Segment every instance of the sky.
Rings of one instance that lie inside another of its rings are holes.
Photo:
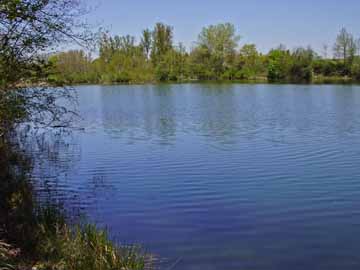
[[[241,37],[240,45],[247,43],[255,43],[260,51],[266,52],[282,43],[291,49],[300,46],[306,46],[311,45],[318,53],[323,53],[324,44],[328,45],[330,54],[337,34],[341,28],[345,27],[357,37],[360,37],[360,0],[87,0],[86,3],[93,9],[87,17],[91,24],[99,24],[110,30],[110,34],[124,35],[129,34],[139,38],[142,30],[146,28],[152,28],[156,22],[162,22],[174,26],[174,39],[175,43],[182,42],[189,48],[194,44],[202,27],[212,24],[228,22],[235,24],[238,33]]]

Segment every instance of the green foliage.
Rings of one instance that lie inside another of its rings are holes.
[[[157,23],[152,33],[152,37],[151,58],[152,62],[155,66],[162,61],[163,61],[163,57],[173,48],[173,30],[171,26],[166,25],[162,23]]]
[[[148,29],[144,29],[146,30],[143,30],[142,36],[140,44],[140,46],[142,49],[146,59],[148,59],[150,55],[152,43],[152,32]]]
[[[292,53],[291,58],[291,65],[289,71],[289,80],[292,82],[310,83],[312,81],[313,75],[313,70],[312,63],[314,55],[314,53],[311,48],[304,49],[302,48],[298,48]]]
[[[236,34],[235,26],[229,23],[213,25],[203,28],[194,47],[188,52],[182,44],[176,47],[173,43],[173,27],[158,22],[153,30],[145,29],[138,44],[133,36],[115,36],[103,35],[99,43],[99,57],[95,59],[81,51],[71,51],[50,57],[49,61],[50,65],[55,66],[55,72],[49,77],[53,81],[71,84],[76,83],[122,83],[126,84],[139,83],[165,82],[174,81],[178,82],[198,80],[202,81],[213,80],[245,80],[277,82],[306,83],[312,82],[315,78],[317,82],[331,82],[330,77],[337,81],[344,79],[346,82],[351,76],[357,81],[357,64],[352,64],[357,58],[355,48],[355,38],[345,30],[338,36],[335,55],[340,59],[323,59],[317,56],[311,48],[299,48],[290,51],[283,46],[273,49],[267,54],[261,54],[254,44],[246,44],[239,48],[240,37]],[[345,60],[340,58],[340,54],[345,55]]]
[[[190,73],[192,74],[193,78],[194,79],[205,80],[209,80],[216,77],[215,73],[215,69],[212,65],[211,55],[209,51],[204,47],[200,46],[195,48],[194,48],[190,54],[189,65]]]
[[[203,47],[207,49],[209,53],[220,57],[225,61],[228,56],[232,56],[235,52],[238,45],[238,41],[240,40],[240,36],[236,35],[235,26],[231,24],[227,23],[225,24],[211,25],[208,27],[203,28],[198,38],[198,45]]]
[[[111,37],[104,35],[100,42],[100,58],[92,62],[89,73],[90,73],[89,77],[92,77],[93,81],[104,83],[127,83],[148,82],[153,80],[153,75],[152,64],[147,57],[146,52],[143,46],[150,46],[145,44],[135,45],[135,38],[130,36],[121,37],[119,36]]]
[[[271,50],[268,56],[268,78],[269,82],[281,82],[286,81],[288,80],[288,76],[291,65],[291,56],[289,51],[281,47],[277,49]]]
[[[271,51],[268,56],[268,80],[271,82],[285,82],[304,83],[308,83],[312,81],[313,75],[313,69],[312,62],[313,64],[314,53],[311,48],[303,49],[305,48],[299,48],[291,52],[280,46],[279,48]]]
[[[359,49],[360,42],[354,38],[355,37],[344,28],[342,28],[337,36],[336,41],[334,47],[334,54],[336,58],[342,60],[343,66],[341,72],[338,72],[343,76],[353,76],[356,81],[357,79],[356,70],[357,64],[353,65],[356,55],[360,48]],[[352,70],[355,69],[355,71]]]
[[[265,64],[262,56],[257,50],[255,44],[245,44],[240,50],[237,60],[236,66],[238,70],[236,73],[236,78],[243,80],[250,80],[258,76],[262,76],[266,73]]]
[[[360,82],[360,58],[357,58],[354,62],[352,66],[351,72],[352,78],[356,81]]]
[[[39,269],[55,269],[78,270],[118,269],[144,269],[145,263],[145,257],[137,247],[117,247],[110,241],[106,231],[100,230],[92,225],[81,225],[70,228],[60,222],[59,224],[56,219],[51,221],[52,223],[45,223],[41,224],[40,229],[43,236],[39,245],[37,253],[40,259],[35,266]]]
[[[358,48],[357,47],[357,43],[353,35],[350,33],[344,28],[342,28],[339,33],[336,39],[336,44],[335,42],[334,49],[335,57],[344,60],[345,63],[351,66],[352,63],[355,57],[356,52]]]
[[[238,41],[240,40],[240,36],[236,35],[235,26],[231,24],[227,23],[225,24],[211,25],[202,29],[201,33],[199,35],[197,44],[201,51],[203,51],[203,54],[208,54],[209,58],[209,64],[211,68],[211,72],[215,74],[216,78],[220,78],[222,73],[227,69],[232,66],[238,45]]]
[[[44,54],[52,51],[58,44],[68,42],[75,42],[85,45],[92,35],[86,31],[85,25],[81,23],[81,16],[84,15],[79,0],[2,0],[0,6],[0,134],[0,138],[11,131],[17,124],[29,121],[38,126],[44,126],[59,125],[60,119],[66,115],[71,114],[70,110],[60,106],[56,101],[58,97],[70,98],[71,92],[64,89],[57,91],[47,91],[57,80],[56,75],[51,74],[54,58],[49,62]],[[79,76],[83,76],[81,70],[73,80],[80,80]]]
[[[315,74],[324,76],[329,77],[337,77],[346,76],[349,72],[347,65],[342,61],[338,60],[320,59],[316,59],[313,63],[314,72]]]
[[[84,51],[80,50],[69,50],[71,51],[61,53],[53,56],[49,58],[49,63],[55,67],[54,73],[49,75],[50,80],[60,83],[58,82],[74,83],[86,83],[90,81],[90,74],[91,57],[90,55],[86,55]]]

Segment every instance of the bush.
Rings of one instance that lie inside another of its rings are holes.
[[[352,66],[351,73],[353,80],[360,82],[360,60],[359,60],[355,62],[354,63]]]
[[[235,75],[235,79],[240,80],[248,80],[255,76],[254,75],[248,68],[242,68],[241,70],[237,71]]]
[[[295,82],[310,83],[312,80],[313,75],[313,71],[311,65],[305,65],[301,63],[294,63],[291,67],[289,73],[290,80],[291,82]]]
[[[268,74],[268,78],[269,82],[279,82],[286,81],[288,77],[288,74],[291,62],[291,57],[289,51],[288,51],[281,49],[275,49],[277,50],[272,50],[269,54]]]

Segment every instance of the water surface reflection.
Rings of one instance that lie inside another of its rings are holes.
[[[74,133],[73,152],[63,152],[63,156],[77,156],[75,165],[67,168],[66,173],[60,175],[57,185],[49,185],[60,194],[76,194],[75,204],[79,205],[91,219],[109,228],[113,235],[126,242],[138,242],[172,262],[181,257],[179,269],[357,269],[360,265],[359,245],[360,241],[360,182],[360,147],[360,86],[349,86],[199,84],[140,86],[78,86],[80,112],[83,118],[79,123],[86,131]],[[41,169],[46,171],[46,164],[41,164]],[[71,196],[66,196],[70,206]]]

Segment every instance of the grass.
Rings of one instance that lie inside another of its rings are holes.
[[[21,249],[14,249],[9,245],[4,242],[0,242],[0,269],[4,270],[13,269],[42,269],[46,270],[50,269],[67,270],[90,270],[141,269],[145,269],[146,263],[146,257],[138,247],[121,247],[114,244],[109,238],[106,231],[97,229],[95,225],[90,225],[76,226],[71,228],[64,224],[63,225],[46,221],[45,223],[40,223],[39,228],[41,235],[37,244],[34,248],[33,252],[22,253]]]
[[[14,266],[15,265],[11,264],[11,258],[16,254],[12,254],[12,251],[11,246],[2,241],[0,241],[0,269],[3,270],[7,270],[14,269]]]
[[[145,269],[145,257],[137,247],[120,247],[115,245],[109,238],[106,231],[100,230],[93,225],[76,226],[72,228],[68,227],[66,224],[60,225],[56,223],[52,224],[42,223],[40,228],[43,236],[37,252],[39,259],[34,266],[39,269],[93,270],[122,269]]]
[[[38,211],[33,220],[29,220],[28,224],[32,227],[32,235],[21,234],[20,238],[25,237],[23,244],[20,244],[18,249],[14,249],[9,245],[4,242],[0,242],[0,269],[35,269],[82,270],[99,270],[132,269],[136,270],[145,268],[147,255],[143,253],[141,249],[135,246],[125,247],[118,245],[111,241],[106,231],[99,229],[94,225],[89,224],[67,225],[66,220],[59,210],[53,206],[46,206]],[[21,226],[28,226],[25,223]]]
[[[313,83],[316,84],[346,84],[357,83],[351,77],[341,76],[315,76],[313,79]]]

